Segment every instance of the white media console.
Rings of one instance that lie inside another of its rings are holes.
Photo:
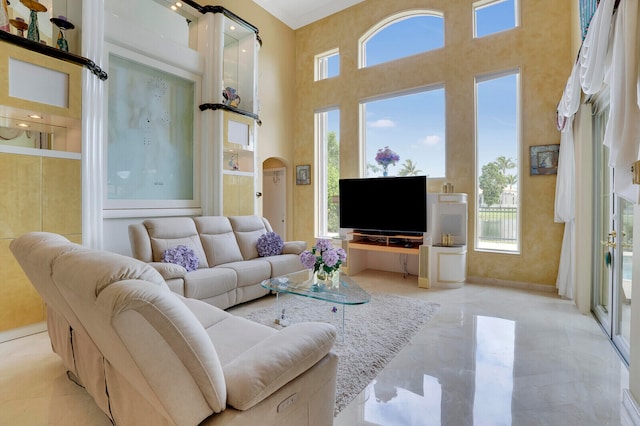
[[[343,247],[347,252],[347,262],[342,268],[345,273],[353,275],[365,269],[384,269],[384,263],[378,258],[370,259],[380,253],[417,256],[418,264],[418,286],[422,288],[438,287],[451,288],[461,287],[466,279],[467,229],[468,214],[467,207],[467,193],[439,193],[428,194],[427,209],[428,221],[427,232],[421,236],[405,235],[373,235],[351,231],[347,233],[347,239],[343,241]]]

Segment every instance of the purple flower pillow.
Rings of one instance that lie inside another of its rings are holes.
[[[178,246],[165,250],[162,257],[162,262],[169,263],[177,264],[182,266],[188,271],[193,271],[197,269],[199,264],[199,261],[193,249],[192,249],[185,245],[178,245]]]
[[[259,237],[257,244],[257,249],[259,256],[263,257],[279,255],[281,254],[284,246],[284,243],[282,239],[277,233],[273,232],[267,232]]]

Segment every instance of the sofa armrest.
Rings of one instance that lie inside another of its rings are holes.
[[[187,274],[187,270],[183,266],[171,263],[161,262],[150,262],[149,265],[156,269],[166,281],[177,278],[183,278]]]
[[[292,325],[270,336],[237,357],[223,368],[227,390],[227,403],[239,410],[247,410],[266,398],[289,382],[305,372],[325,356],[334,346],[336,335],[336,328],[331,324],[315,322],[307,322]]]
[[[299,254],[303,252],[307,247],[307,243],[304,241],[288,241],[284,243],[282,254]]]

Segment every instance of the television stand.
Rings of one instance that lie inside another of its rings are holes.
[[[419,257],[419,266],[418,283],[419,287],[429,288],[429,283],[428,272],[423,266],[428,265],[428,246],[423,245],[424,239],[423,235],[406,235],[402,234],[384,235],[379,234],[375,235],[355,231],[350,234],[351,238],[348,241],[345,248],[348,252],[347,256],[346,267],[343,263],[343,271],[349,275],[354,275],[367,268],[367,252],[377,252],[410,255],[414,255]]]
[[[393,234],[381,232],[377,233],[354,231],[348,247],[352,248],[373,251],[381,251],[408,254],[415,254],[423,243],[423,235],[409,234]]]
[[[398,232],[391,231],[377,230],[362,230],[356,229],[350,234],[354,235],[365,236],[382,236],[395,237],[401,235],[407,237],[416,237],[422,239],[423,237],[423,232],[403,232],[402,234],[398,234]]]

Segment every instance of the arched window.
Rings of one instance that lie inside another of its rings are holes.
[[[423,10],[412,10],[403,12],[392,16],[382,21],[365,33],[359,40],[359,69],[395,60],[428,51],[444,47],[444,21],[443,14],[439,12]]]

